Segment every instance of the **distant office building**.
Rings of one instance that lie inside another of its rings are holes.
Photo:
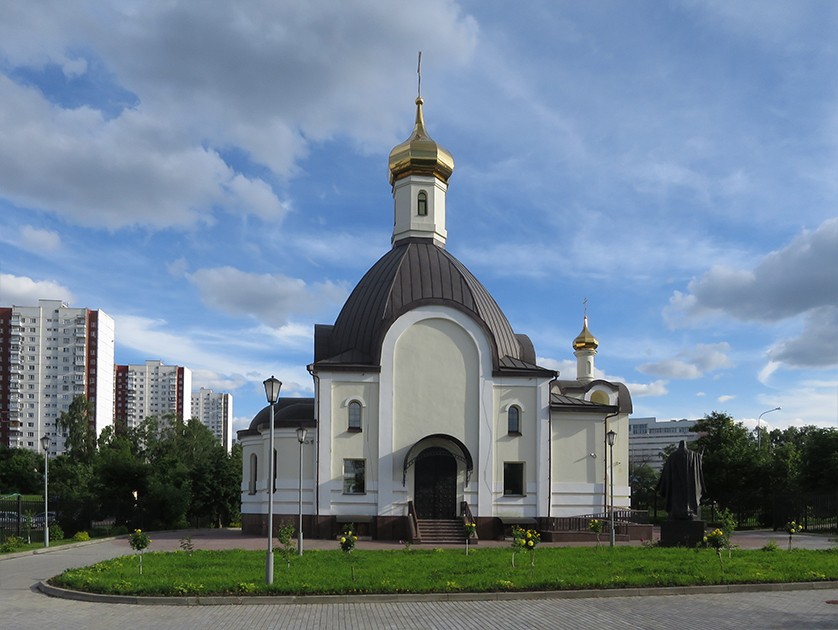
[[[185,420],[189,420],[192,382],[191,369],[180,366],[164,365],[162,361],[150,360],[143,364],[133,365],[117,365],[115,369],[115,404],[114,419],[119,427],[134,428],[149,416],[156,416],[162,420],[167,416],[172,415]]]
[[[629,465],[644,463],[659,471],[662,469],[664,461],[663,452],[670,445],[676,446],[682,440],[689,442],[699,439],[700,435],[690,430],[698,421],[684,419],[678,420],[658,421],[653,417],[643,417],[639,418],[629,418]]]
[[[50,453],[63,453],[66,433],[58,431],[56,423],[60,415],[67,410],[75,397],[84,394],[93,405],[94,412],[90,422],[97,435],[107,426],[113,424],[114,320],[102,311],[70,307],[60,300],[39,300],[38,306],[0,307],[0,444],[41,451],[40,439],[47,434],[51,439]]]
[[[221,393],[215,393],[210,389],[200,388],[199,392],[191,394],[191,417],[196,418],[209,428],[229,453],[232,446],[233,416],[233,399],[231,394]]]

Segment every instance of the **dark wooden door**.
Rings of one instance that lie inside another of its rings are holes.
[[[435,519],[455,519],[457,514],[456,497],[456,486],[457,466],[455,458],[445,449],[433,448],[421,453],[416,461],[414,488],[414,498],[416,511],[419,518]]]

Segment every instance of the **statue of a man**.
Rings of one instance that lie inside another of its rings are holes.
[[[658,493],[665,498],[667,511],[671,520],[695,520],[698,515],[698,506],[705,489],[701,459],[699,454],[686,448],[686,442],[681,440],[677,449],[666,459],[657,488]]]

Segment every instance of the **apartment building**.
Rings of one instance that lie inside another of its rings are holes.
[[[212,431],[215,436],[228,452],[231,450],[233,434],[233,399],[231,394],[223,393],[214,393],[212,389],[201,388],[198,392],[191,395],[191,417],[199,420]]]
[[[40,440],[45,434],[51,438],[50,453],[63,453],[66,433],[57,429],[56,421],[76,396],[85,395],[93,404],[93,415],[90,422],[97,435],[107,426],[113,423],[114,335],[114,320],[102,311],[85,308],[72,308],[62,301],[43,299],[35,306],[0,307],[0,444],[42,451]]]
[[[134,428],[150,415],[162,419],[171,414],[185,420],[189,419],[192,382],[192,374],[190,369],[182,366],[165,365],[160,360],[148,360],[143,364],[115,366],[114,407],[114,419],[118,426],[126,428]]]

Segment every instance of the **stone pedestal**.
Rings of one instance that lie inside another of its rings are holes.
[[[705,534],[705,522],[700,520],[666,520],[661,525],[661,534],[660,545],[666,547],[673,547],[677,546],[686,547],[695,547],[698,543],[702,542]]]

